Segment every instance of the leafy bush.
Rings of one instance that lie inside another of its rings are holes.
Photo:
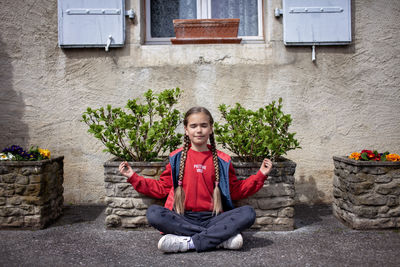
[[[222,147],[236,154],[241,161],[254,162],[262,161],[266,156],[272,160],[276,161],[290,150],[300,148],[299,143],[294,137],[295,133],[289,133],[288,129],[292,121],[291,116],[282,112],[282,98],[280,98],[277,105],[275,101],[268,105],[255,111],[249,110],[244,108],[238,103],[232,108],[223,104],[218,107],[226,124],[215,123],[215,132],[217,142],[221,143]]]
[[[128,113],[121,108],[112,108],[110,104],[105,108],[93,109],[89,107],[82,115],[83,120],[89,127],[88,132],[92,134],[104,144],[106,148],[103,152],[108,152],[124,160],[133,161],[150,161],[157,160],[164,152],[174,150],[181,142],[182,135],[175,132],[176,128],[182,121],[181,113],[172,107],[177,103],[181,93],[179,88],[174,89],[167,89],[158,94],[154,94],[151,89],[144,93],[145,100],[145,104],[139,104],[139,98],[128,100],[126,107]]]

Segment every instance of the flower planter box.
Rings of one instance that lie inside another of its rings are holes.
[[[104,162],[105,174],[106,204],[107,203],[105,225],[110,228],[135,228],[148,226],[146,215],[147,208],[153,204],[164,205],[166,199],[162,200],[151,198],[139,193],[134,189],[132,185],[127,182],[127,178],[121,175],[118,169],[118,167],[121,162],[114,159]],[[165,169],[166,162],[129,162],[133,170],[140,175],[149,178],[158,179],[161,174]]]
[[[335,217],[345,224],[354,229],[373,229],[396,228],[400,228],[400,162],[374,161],[359,161],[343,157],[333,157],[335,169],[334,168],[333,194],[334,198],[333,205],[333,212]]]
[[[240,43],[242,38],[237,38],[238,31],[240,19],[173,19],[174,29],[176,37],[171,39],[172,44],[199,44],[222,43]]]
[[[0,161],[0,228],[15,228],[42,229],[62,214],[63,200],[63,155],[52,159],[37,161]]]
[[[251,205],[255,208],[257,215],[257,219],[252,228],[262,230],[293,230],[294,226],[294,198],[295,194],[294,185],[294,175],[296,164],[291,161],[274,163],[274,167],[270,175],[263,188],[253,196],[235,203],[237,205]],[[105,225],[110,228],[137,228],[147,226],[146,212],[148,207],[153,204],[164,205],[166,199],[160,200],[151,198],[137,192],[118,171],[119,161],[111,160],[104,163],[105,171],[106,201],[107,205]],[[159,175],[164,171],[166,162],[129,162],[134,171],[143,176],[158,179]],[[257,172],[261,163],[233,163],[239,179],[247,178],[248,176]]]
[[[296,166],[295,162],[288,160],[281,162],[274,162],[273,167],[262,189],[252,196],[235,202],[235,206],[250,205],[256,210],[256,220],[252,228],[255,229],[269,231],[279,231],[294,230],[294,220],[295,188],[294,184],[295,180],[294,175]],[[244,179],[255,173],[259,170],[261,163],[237,162],[233,161],[233,165],[235,169],[238,179]]]

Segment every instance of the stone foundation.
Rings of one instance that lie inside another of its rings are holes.
[[[0,228],[15,228],[42,229],[62,214],[63,200],[63,157],[57,157],[49,160],[35,161],[0,161]]]
[[[262,230],[293,230],[294,226],[294,194],[295,196],[294,181],[295,163],[290,161],[285,162],[274,163],[274,168],[264,186],[259,192],[250,198],[239,201],[234,204],[239,205],[250,205],[254,207],[258,218],[252,228]],[[107,205],[106,214],[106,222],[107,227],[112,227],[133,228],[147,226],[146,213],[147,208],[153,204],[164,205],[165,199],[159,200],[148,197],[135,191],[133,187],[125,181],[128,180],[119,174],[118,167],[120,162],[111,160],[104,163],[105,171],[105,175],[106,201]],[[134,171],[141,175],[149,178],[158,179],[159,175],[164,171],[166,162],[148,163],[129,162]],[[260,164],[246,163],[235,163],[234,165],[239,179],[247,178],[248,176],[257,172]]]
[[[294,184],[295,180],[294,176],[296,165],[293,161],[288,160],[283,162],[274,162],[271,172],[262,189],[252,196],[235,202],[235,206],[250,205],[256,210],[256,220],[252,228],[265,231],[275,230],[274,231],[294,230],[294,220],[295,188]],[[254,163],[234,162],[233,165],[235,169],[238,179],[245,179],[259,170],[261,163]]]
[[[352,228],[357,229],[371,229],[400,228],[400,162],[376,162],[358,161],[342,157],[333,157],[335,167],[334,171],[333,192],[334,199],[333,206],[333,212],[336,218]]]

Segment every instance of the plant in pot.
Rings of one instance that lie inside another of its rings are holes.
[[[166,164],[165,153],[175,150],[181,143],[182,134],[175,131],[182,120],[182,115],[174,106],[178,101],[181,95],[180,88],[174,89],[166,89],[156,95],[151,89],[144,93],[144,102],[140,104],[140,99],[136,98],[127,101],[126,109],[120,108],[113,108],[109,105],[96,109],[89,108],[82,114],[82,119],[89,127],[88,132],[101,141],[105,147],[104,151],[116,156],[116,157],[104,163],[105,171],[106,202],[108,206],[106,210],[106,225],[110,227],[137,227],[147,224],[145,214],[148,206],[161,201],[145,197],[137,192],[133,188],[119,172],[118,167],[122,160],[128,161],[137,174],[158,179]]]
[[[273,168],[264,186],[258,193],[246,200],[236,203],[239,205],[250,204],[256,209],[257,217],[254,228],[265,230],[292,230],[294,227],[293,210],[295,192],[294,181],[295,163],[283,157],[290,150],[300,148],[299,143],[295,138],[295,133],[289,132],[289,127],[292,122],[290,114],[284,114],[282,110],[282,98],[277,102],[275,101],[257,110],[246,109],[238,103],[232,108],[223,104],[218,107],[225,123],[215,123],[214,128],[217,142],[224,148],[236,155],[233,159],[233,164],[239,179],[247,177],[252,174],[256,173],[263,158],[270,158],[273,162]]]
[[[360,152],[354,152],[347,156],[333,156],[334,166],[333,193],[333,215],[340,221],[354,229],[375,229],[396,228],[400,227],[400,164],[400,155],[395,153],[380,153],[375,150],[363,150]]]
[[[48,225],[62,214],[63,200],[63,156],[51,157],[49,149],[42,149],[36,146],[27,150],[17,145],[13,145],[2,150],[0,154],[0,228],[17,228],[42,229]]]

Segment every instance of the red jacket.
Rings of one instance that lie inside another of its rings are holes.
[[[190,193],[186,194],[185,205],[185,210],[198,211],[212,211],[212,194],[215,178],[215,171],[212,162],[212,155],[210,151],[206,152],[197,152],[189,149],[184,174],[183,185],[184,191]],[[168,196],[165,206],[172,210],[174,189],[172,175],[171,164],[167,163],[165,171],[161,175],[159,180],[149,178],[145,178],[135,173],[127,180],[138,192],[152,197],[161,199]],[[261,189],[267,177],[263,175],[260,171],[244,180],[238,180],[231,162],[229,168],[229,188],[231,199],[234,200],[242,199],[254,194]],[[208,170],[208,174],[199,177],[200,170],[193,169],[189,164],[193,162],[191,158],[200,160],[204,161],[203,165],[198,163],[194,166],[202,165],[204,169]],[[218,150],[218,154],[228,158],[228,155]]]

